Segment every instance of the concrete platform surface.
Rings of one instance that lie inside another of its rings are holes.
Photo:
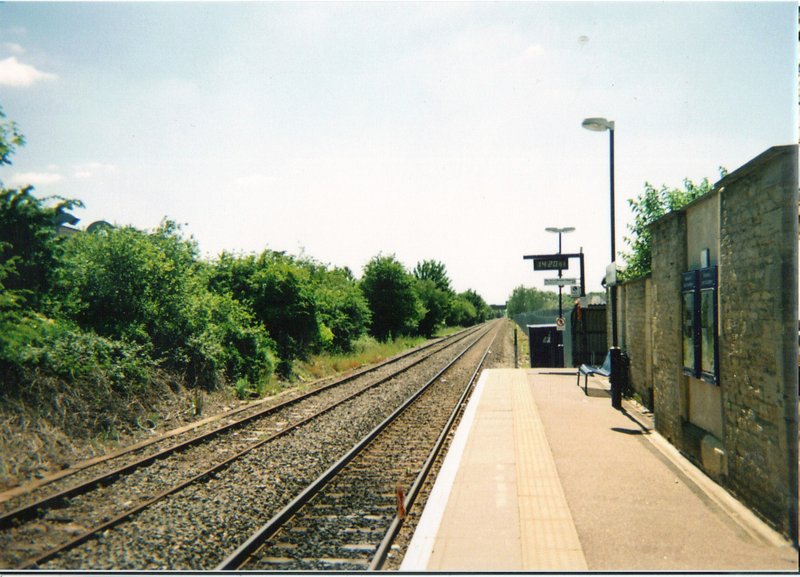
[[[798,551],[753,515],[671,448],[629,404],[623,412],[612,409],[605,379],[591,378],[588,397],[576,383],[575,372],[562,369],[496,369],[483,372],[465,413],[402,564],[400,571],[677,571],[700,570],[750,571],[798,571]]]

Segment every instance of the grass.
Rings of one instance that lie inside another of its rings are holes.
[[[529,367],[530,365],[528,337],[523,329],[522,329],[515,323],[509,319],[508,321],[511,325],[512,333],[515,329],[517,333],[517,367],[522,368]]]
[[[363,337],[355,343],[353,352],[345,354],[325,354],[312,356],[308,362],[299,362],[295,364],[295,371],[301,377],[307,380],[313,380],[339,373],[353,370],[365,365],[379,363],[399,353],[424,343],[426,339],[422,337],[402,337],[386,342],[380,342],[371,337]]]

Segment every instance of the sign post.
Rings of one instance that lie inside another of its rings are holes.
[[[572,232],[575,228],[547,228],[547,232],[559,233],[559,245],[557,254],[526,255],[522,258],[533,260],[534,271],[558,271],[558,278],[552,279],[545,279],[545,286],[559,286],[559,306],[556,327],[557,331],[561,332],[565,331],[566,324],[562,309],[562,287],[570,286],[570,294],[572,298],[583,297],[585,293],[584,257],[582,248],[579,253],[567,254],[561,253],[561,234],[565,232]],[[563,278],[563,270],[569,269],[569,261],[573,258],[578,258],[580,262],[580,287],[576,278]],[[563,344],[559,344],[559,353],[560,360],[556,362],[556,366],[564,366],[563,349]],[[563,336],[559,335],[559,340],[563,340]]]

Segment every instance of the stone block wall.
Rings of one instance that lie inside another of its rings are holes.
[[[720,352],[724,437],[723,442],[728,464],[727,483],[732,490],[764,516],[795,535],[797,530],[798,416],[798,220],[797,215],[798,201],[797,146],[772,148],[718,183],[721,188],[719,311],[720,319]]]
[[[668,214],[651,226],[652,271],[651,275],[652,291],[652,378],[654,387],[653,400],[656,430],[678,448],[683,449],[682,427],[686,410],[686,400],[682,373],[681,308],[682,273],[687,270],[687,237],[685,212],[679,211]]]
[[[643,402],[649,409],[653,410],[652,349],[652,322],[651,281],[648,277],[627,283],[618,287],[617,294],[618,306],[620,346],[630,359],[629,383],[633,391],[639,394]]]
[[[652,387],[652,403],[657,431],[751,508],[797,543],[798,505],[798,308],[798,148],[793,145],[770,149],[717,183],[713,192],[651,224],[652,270],[650,279],[621,285],[617,291],[620,346],[630,354],[632,387],[644,398],[647,387]],[[719,387],[683,375],[682,332],[682,273],[701,267],[700,249],[709,249],[711,264],[718,264]],[[707,398],[700,393],[715,393]]]

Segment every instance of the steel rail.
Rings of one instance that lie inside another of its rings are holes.
[[[278,531],[291,518],[314,496],[351,461],[407,409],[451,367],[485,336],[490,332],[491,326],[445,367],[410,397],[399,407],[362,439],[352,448],[305,489],[215,568],[215,570],[236,570],[246,563],[263,544],[267,540]]]
[[[145,448],[151,445],[162,442],[224,417],[231,417],[239,413],[252,409],[253,404],[235,409],[229,412],[217,415],[208,419],[187,425],[175,431],[171,431],[150,439],[138,442],[123,449],[84,461],[52,475],[30,483],[0,492],[0,503],[10,499],[28,495],[50,484],[60,481],[71,476]],[[445,337],[439,338],[404,352],[374,365],[359,369],[352,373],[337,379],[335,375],[324,377],[311,382],[309,386],[313,386],[326,380],[333,378],[332,382],[303,394],[278,405],[273,405],[247,418],[254,418],[292,403],[347,382],[434,346],[454,337],[460,337],[475,330],[471,327]],[[210,435],[223,429],[219,428],[209,432]]]
[[[344,398],[336,401],[309,416],[294,423],[290,424],[266,438],[249,445],[231,457],[177,485],[168,489],[131,509],[95,527],[60,546],[44,554],[24,562],[19,569],[35,569],[66,551],[86,542],[95,535],[117,525],[161,500],[184,489],[189,486],[222,470],[248,453],[293,431],[322,415],[366,392],[367,391],[400,375],[439,352],[462,341],[480,330],[478,329],[468,333],[449,343],[441,349],[432,352],[417,361],[390,374]],[[474,343],[456,357],[460,358]]]
[[[446,440],[449,433],[462,410],[462,406],[468,397],[478,374],[482,367],[499,332],[498,330],[487,348],[454,408],[444,428],[440,434],[434,446],[406,496],[403,505],[406,512],[410,511]],[[407,515],[405,516],[396,515],[382,541],[378,547],[368,570],[376,571],[382,568],[393,542],[400,530]]]
[[[0,531],[10,526],[17,520],[28,520],[37,516],[37,510],[90,491],[100,484],[110,482],[139,468],[151,464],[157,460],[204,442],[211,438],[243,426],[257,419],[262,418],[326,391],[344,384],[387,365],[401,360],[412,354],[425,350],[444,341],[440,340],[407,352],[399,357],[393,358],[296,397],[261,410],[238,421],[227,424],[162,450],[123,466],[94,477],[89,480],[0,515]],[[459,336],[445,345],[441,350],[455,344],[475,333],[468,330],[455,334]],[[434,351],[392,375],[397,375],[429,358],[438,351]],[[386,379],[378,380],[374,385],[383,383]]]

